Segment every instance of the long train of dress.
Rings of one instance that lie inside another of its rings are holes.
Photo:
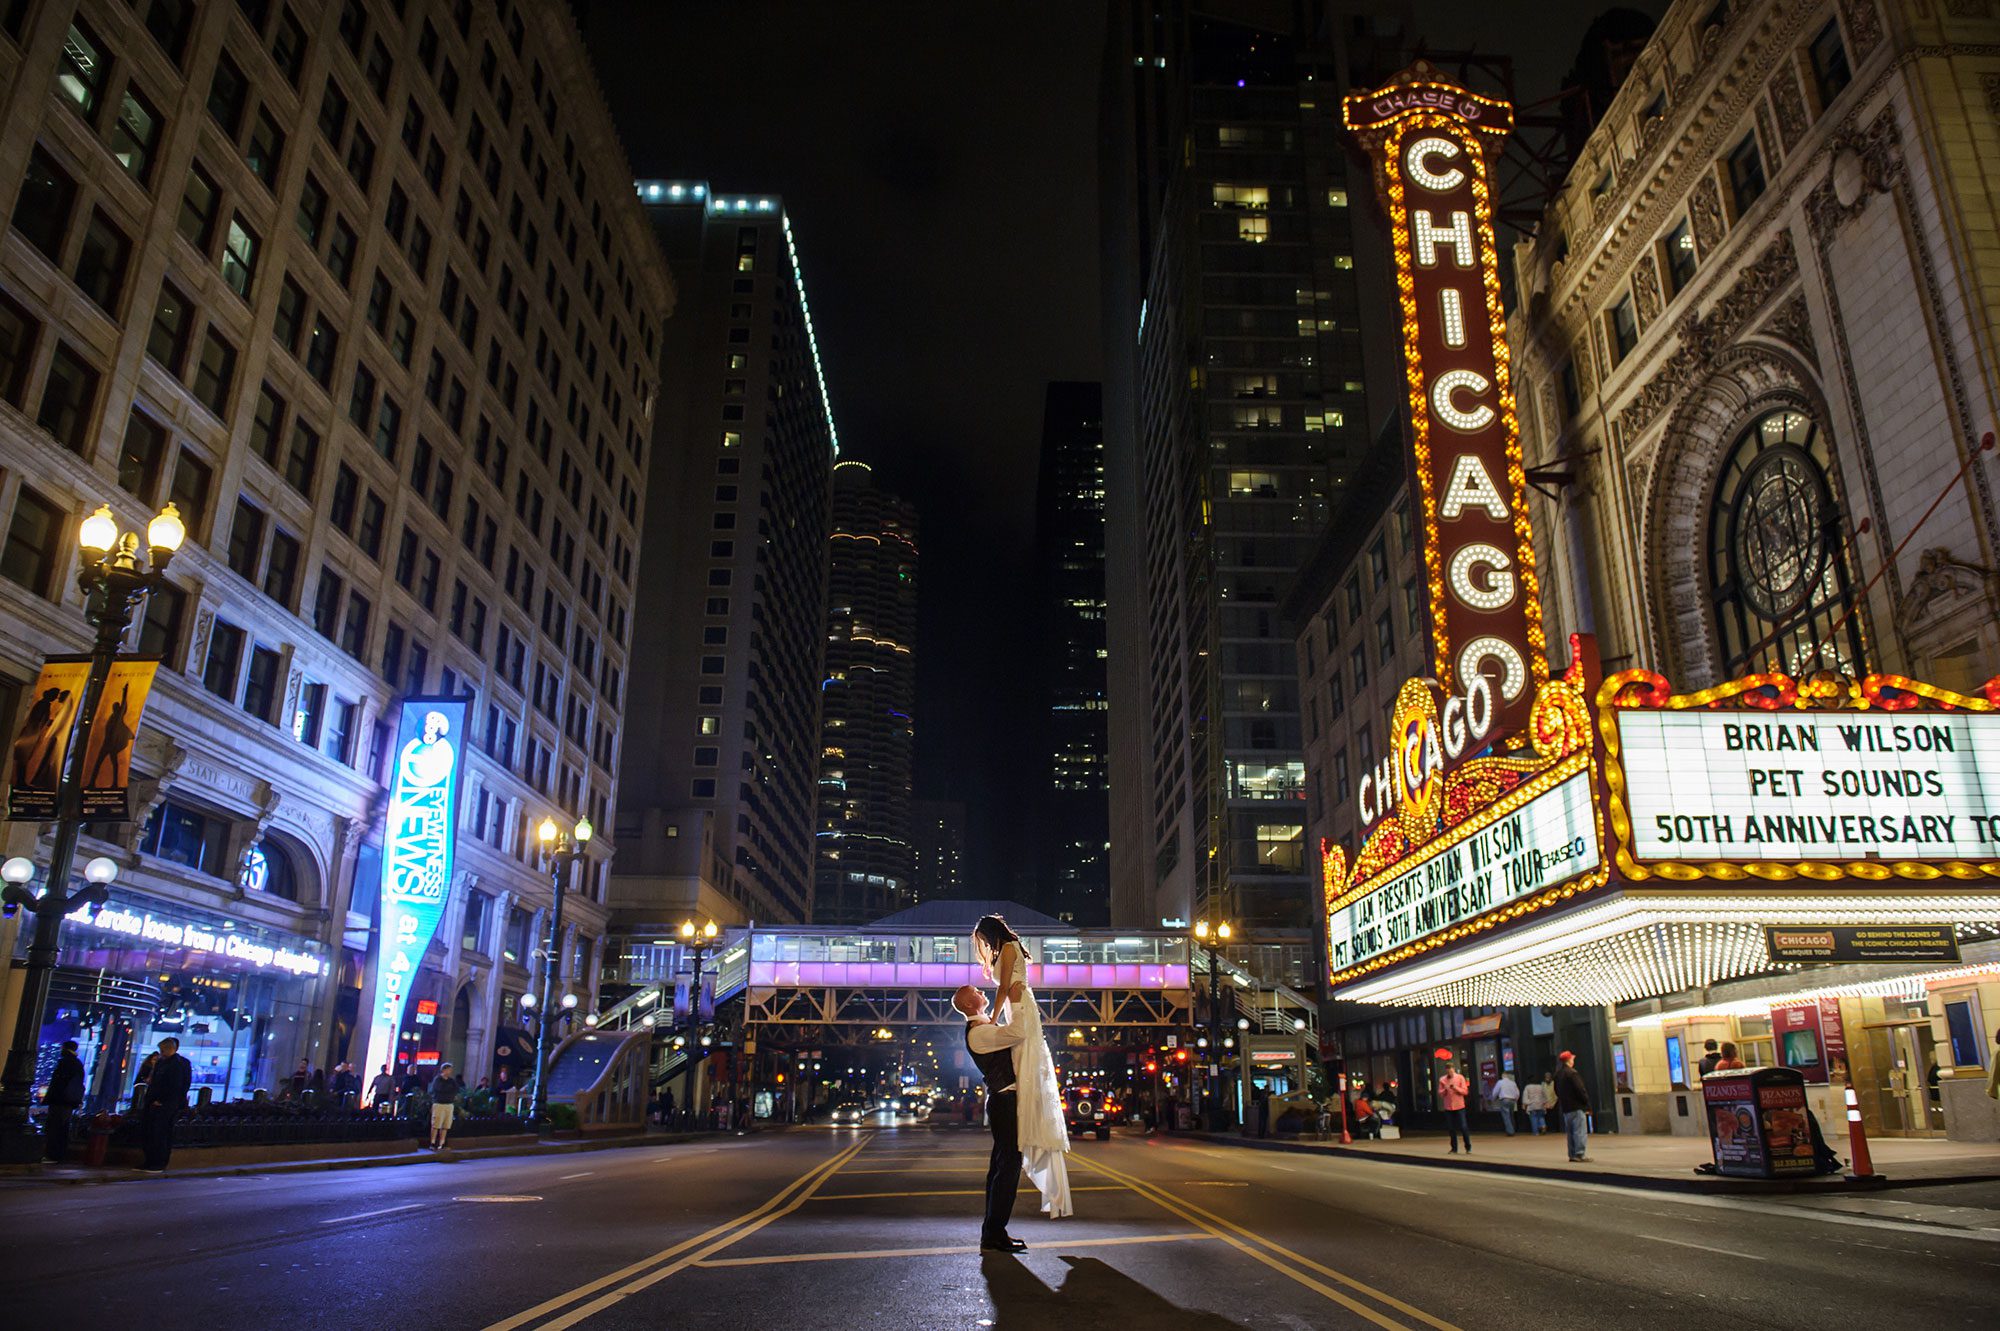
[[[1020,1060],[1017,1066],[1019,1138],[1024,1170],[1042,1197],[1041,1208],[1052,1220],[1073,1214],[1066,1159],[1070,1141],[1059,1085],[1032,988],[1025,987],[1019,1004],[1009,1004],[1009,1021],[1023,1024]]]

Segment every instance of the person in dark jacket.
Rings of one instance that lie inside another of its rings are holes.
[[[1718,1047],[1718,1040],[1708,1038],[1704,1043],[1704,1053],[1698,1063],[1698,1078],[1703,1079],[1712,1072],[1716,1070],[1716,1066],[1722,1057]]]
[[[78,1042],[65,1040],[44,1096],[46,1108],[45,1127],[47,1160],[60,1163],[67,1156],[72,1115],[85,1099],[86,1077],[84,1066],[77,1054]]]
[[[431,1146],[433,1150],[441,1150],[445,1148],[454,1117],[458,1099],[464,1087],[464,1081],[456,1076],[451,1064],[443,1063],[430,1083],[429,1092],[432,1101],[431,1116]]]
[[[142,1112],[145,1093],[159,1058],[158,1052],[148,1053],[143,1061],[135,1078],[131,1100],[131,1107],[136,1112]]]
[[[360,1088],[358,1076],[349,1062],[342,1062],[336,1068],[330,1087],[336,1104],[346,1107],[353,1104]]]
[[[142,1132],[144,1144],[143,1172],[164,1173],[170,1158],[174,1123],[178,1115],[187,1108],[192,1079],[192,1067],[188,1060],[178,1053],[178,1039],[167,1037],[159,1042],[158,1055],[147,1088],[142,1116]]]
[[[1559,1067],[1555,1074],[1555,1086],[1557,1106],[1561,1113],[1567,1136],[1568,1156],[1571,1161],[1587,1161],[1586,1152],[1590,1103],[1586,1082],[1575,1066],[1575,1055],[1566,1049],[1559,1054]]]

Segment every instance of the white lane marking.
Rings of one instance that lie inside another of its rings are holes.
[[[420,1208],[425,1203],[408,1203],[362,1213],[317,1221],[318,1224],[327,1225],[364,1219]]]
[[[1290,1166],[1275,1164],[1271,1164],[1267,1167],[1284,1172],[1300,1172]]]
[[[584,1171],[582,1172],[569,1174],[560,1177],[558,1181],[567,1181],[592,1176],[595,1171]]]
[[[1760,1262],[1768,1261],[1765,1257],[1737,1250],[1718,1247],[1655,1235],[1641,1234],[1634,1236],[1644,1240],[1660,1242],[1693,1249]]]

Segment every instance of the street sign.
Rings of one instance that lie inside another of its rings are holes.
[[[1911,924],[1879,926],[1765,927],[1767,949],[1773,963],[1826,962],[1856,962],[1865,963],[1959,961],[1961,956],[1955,929],[1950,925]]]

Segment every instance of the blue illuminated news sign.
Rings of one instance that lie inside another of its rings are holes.
[[[371,996],[372,1016],[365,1067],[370,1075],[385,1064],[394,1065],[398,1038],[417,971],[443,917],[451,885],[460,754],[468,703],[462,698],[409,698],[401,706],[384,840],[378,921],[380,938]]]

